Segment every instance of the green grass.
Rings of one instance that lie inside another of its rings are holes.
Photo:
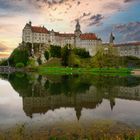
[[[62,67],[61,63],[61,59],[57,58],[54,58],[50,60],[45,64],[42,66],[49,67]]]
[[[100,74],[101,75],[120,75],[124,76],[122,75],[127,75],[131,73],[131,69],[123,68],[78,68],[62,67],[53,67],[42,66],[38,67],[38,72],[43,75],[48,74],[84,74],[86,73],[98,75]]]

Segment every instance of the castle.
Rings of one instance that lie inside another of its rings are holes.
[[[114,44],[115,37],[111,32],[109,43],[102,43],[102,41],[100,38],[99,39],[95,33],[82,33],[80,24],[78,20],[77,21],[74,33],[62,33],[56,32],[53,30],[49,30],[43,26],[44,27],[38,26],[32,26],[32,22],[26,23],[25,27],[23,28],[22,35],[22,42],[32,44],[31,51],[31,55],[36,58],[36,54],[39,53],[41,60],[45,62],[44,54],[44,50],[51,45],[57,45],[63,47],[66,45],[70,45],[74,47],[80,48],[84,48],[85,50],[89,52],[90,56],[94,56],[96,54],[97,50],[97,46],[103,46],[105,51],[106,47],[107,45],[108,47],[111,43],[111,46],[116,47],[118,51],[118,55],[121,56],[134,56],[140,58],[140,42],[135,42],[120,44]],[[39,46],[38,48],[33,44],[39,44]]]
[[[34,56],[34,49],[35,51],[34,44],[36,43],[41,44],[45,44],[46,46],[53,45],[57,45],[63,47],[68,44],[72,45],[74,47],[85,48],[87,52],[88,51],[91,56],[94,56],[96,52],[96,46],[103,44],[101,39],[97,37],[95,33],[82,33],[80,24],[78,20],[77,19],[77,24],[76,24],[74,33],[62,33],[56,32],[53,30],[49,30],[43,26],[44,27],[36,26],[32,26],[32,23],[30,22],[26,24],[23,30],[22,35],[22,42],[29,43],[33,44],[32,45],[32,53]]]

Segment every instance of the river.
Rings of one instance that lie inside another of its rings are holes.
[[[67,135],[67,136],[71,135],[75,137],[81,133],[81,135],[85,134],[91,135],[92,131],[95,130],[106,127],[110,127],[110,129],[105,131],[111,132],[114,127],[118,130],[113,131],[115,133],[121,131],[121,128],[129,130],[133,129],[137,131],[140,129],[140,77],[128,76],[122,77],[118,76],[112,77],[113,76],[87,75],[49,75],[43,76],[36,74],[13,73],[8,75],[4,74],[0,74],[0,130],[3,132],[18,125],[24,125],[28,131],[37,132],[42,132],[45,137],[61,135]],[[103,127],[100,125],[104,125]]]

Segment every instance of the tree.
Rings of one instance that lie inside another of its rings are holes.
[[[56,57],[60,58],[61,56],[61,46],[53,45],[50,46],[50,51],[51,57]]]
[[[73,50],[75,54],[79,56],[81,58],[89,58],[90,56],[88,51],[87,51],[83,48],[74,48]]]
[[[49,58],[49,52],[47,51],[45,51],[44,55],[47,61]]]
[[[29,54],[27,49],[22,49],[16,48],[12,53],[9,59],[9,61],[10,65],[15,66],[16,66],[17,63],[22,63],[26,66],[29,59]]]
[[[67,45],[63,48],[62,48],[61,52],[62,64],[64,66],[68,66],[68,61],[70,53],[70,50]]]
[[[7,60],[5,59],[1,59],[0,62],[0,66],[7,66],[8,64]]]
[[[78,55],[75,55],[73,51],[71,51],[71,52],[68,59],[68,65],[71,67],[78,67],[80,64],[80,59]]]

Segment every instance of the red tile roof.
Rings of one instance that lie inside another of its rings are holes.
[[[98,39],[96,35],[97,34],[91,33],[84,33],[86,34],[81,34],[80,37],[82,40],[97,40]]]
[[[39,33],[48,33],[48,30],[44,27],[32,26],[32,32]]]

